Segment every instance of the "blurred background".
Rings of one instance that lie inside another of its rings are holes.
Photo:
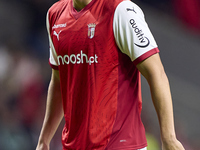
[[[46,29],[46,13],[48,9],[56,0],[0,0],[0,94],[0,150],[34,150],[36,146],[44,117],[47,91],[48,86],[51,74],[51,69],[48,63],[49,51],[48,39]],[[196,150],[200,149],[200,90],[200,58],[200,0],[134,0],[143,10],[150,28],[159,46],[161,58],[170,82],[174,107],[175,122],[177,137],[183,144],[187,150]],[[152,103],[148,85],[142,77],[143,108],[142,115],[143,121],[146,127],[148,142],[149,145],[148,150],[161,150],[161,146],[159,127],[157,117]],[[51,143],[51,150],[62,150],[61,141],[61,134],[63,123],[62,123]]]

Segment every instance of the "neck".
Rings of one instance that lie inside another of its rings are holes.
[[[85,6],[89,4],[92,0],[73,0],[73,7],[78,11],[82,10]]]

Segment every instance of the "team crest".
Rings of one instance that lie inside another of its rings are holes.
[[[93,38],[95,34],[95,30],[96,24],[94,23],[90,23],[92,24],[88,24],[88,38],[92,39]]]

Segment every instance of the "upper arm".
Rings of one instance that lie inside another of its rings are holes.
[[[157,54],[155,54],[146,59],[138,64],[137,67],[138,69],[141,73],[147,80],[150,84],[152,80],[158,80],[163,77],[166,76],[163,65],[162,64],[159,54],[158,52]]]
[[[53,82],[56,83],[60,84],[60,80],[59,71],[54,69],[52,69],[52,74],[51,81],[55,81]]]

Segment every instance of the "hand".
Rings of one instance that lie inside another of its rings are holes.
[[[182,144],[176,139],[177,140],[175,140],[168,142],[163,142],[162,145],[162,150],[185,150]]]
[[[49,150],[49,146],[47,144],[41,143],[43,144],[38,144],[36,148],[36,150]]]

